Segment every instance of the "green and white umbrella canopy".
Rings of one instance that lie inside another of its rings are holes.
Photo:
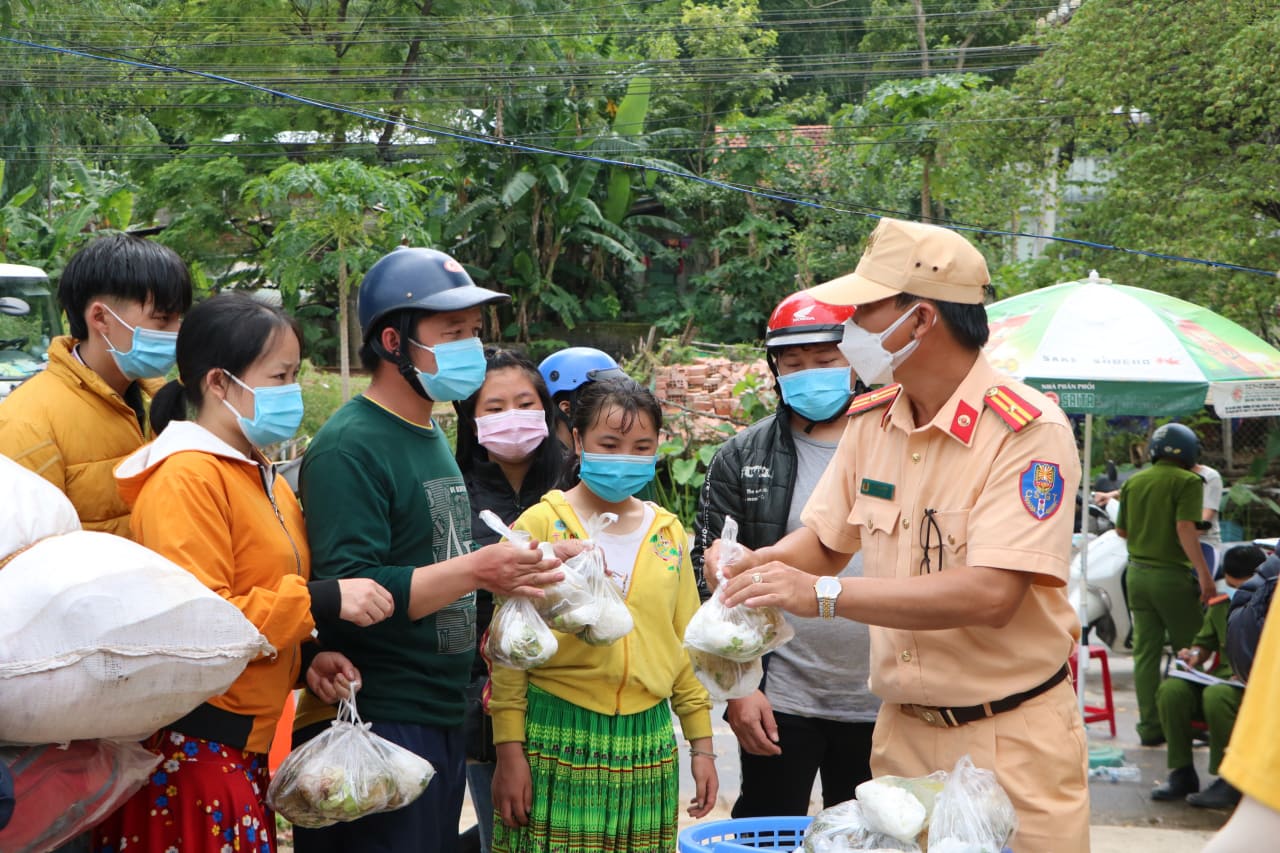
[[[985,351],[993,366],[1055,397],[1064,411],[1105,415],[1177,415],[1203,407],[1212,385],[1214,400],[1264,399],[1280,385],[1280,351],[1239,325],[1211,311],[1176,298],[1141,288],[1114,284],[1093,274],[1089,280],[1064,283],[1005,299],[988,306],[991,337]],[[1280,413],[1280,404],[1276,413],[1259,409],[1247,413],[1257,415]]]

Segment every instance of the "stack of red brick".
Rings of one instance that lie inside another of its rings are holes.
[[[749,376],[755,377],[754,383],[749,385],[769,408],[773,408],[773,378],[764,360],[758,359],[752,362],[738,362],[722,357],[700,357],[690,364],[678,364],[658,368],[655,377],[655,392],[668,416],[683,415],[693,417],[692,430],[695,434],[714,431],[721,423],[744,422],[750,420],[741,405],[742,389],[735,393],[735,388]]]

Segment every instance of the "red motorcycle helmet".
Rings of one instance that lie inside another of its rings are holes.
[[[844,325],[854,314],[855,306],[837,306],[815,300],[806,290],[785,297],[775,308],[768,321],[765,342],[767,349],[806,344],[840,342],[843,338]]]

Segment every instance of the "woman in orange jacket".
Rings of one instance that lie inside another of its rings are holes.
[[[309,554],[300,504],[262,452],[263,447],[293,437],[304,413],[296,380],[301,355],[297,329],[288,317],[248,297],[231,294],[213,297],[189,312],[176,344],[180,379],[164,387],[152,403],[151,418],[159,439],[125,459],[115,470],[121,494],[130,506],[133,538],[191,572],[210,588],[237,606],[277,651],[250,663],[228,690],[151,737],[146,744],[164,759],[145,787],[94,832],[95,848],[106,851],[248,851],[270,853],[276,849],[274,817],[264,803],[268,782],[267,753],[288,693],[304,679],[317,696],[334,703],[360,675],[340,653],[319,651],[311,641],[318,621],[338,618],[367,626],[388,617],[393,606],[389,593],[374,581],[359,579],[310,582]],[[189,405],[195,419],[184,420]]]

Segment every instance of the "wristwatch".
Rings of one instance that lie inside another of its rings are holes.
[[[834,619],[836,614],[836,602],[843,590],[842,584],[837,577],[825,576],[818,579],[814,586],[818,604],[819,616],[824,619]]]

